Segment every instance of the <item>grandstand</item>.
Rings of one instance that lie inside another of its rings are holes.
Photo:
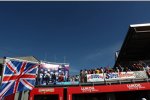
[[[116,62],[115,61],[115,66],[117,66],[117,63],[120,63],[124,65],[127,65],[133,62],[139,61],[141,60],[148,64],[150,64],[150,45],[149,47],[150,41],[150,24],[138,24],[134,25],[130,25],[130,26],[125,39],[120,51]]]

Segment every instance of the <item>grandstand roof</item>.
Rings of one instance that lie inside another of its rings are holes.
[[[121,62],[142,60],[146,60],[150,59],[150,23],[145,23],[147,24],[138,24],[130,25],[125,39],[123,44],[122,45],[122,46],[117,59],[115,65],[116,67],[116,64]]]

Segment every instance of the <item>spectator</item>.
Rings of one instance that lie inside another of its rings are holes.
[[[101,69],[101,73],[104,73],[104,70],[101,66],[100,71]]]
[[[88,75],[86,68],[84,71],[84,82],[87,82],[87,73]]]
[[[52,83],[56,84],[56,76],[54,72],[52,75]]]
[[[58,82],[63,82],[64,81],[64,77],[63,73],[61,74],[60,74],[58,78]]]
[[[75,81],[79,81],[79,76],[77,75],[76,74]]]
[[[50,75],[47,71],[47,73],[45,73],[45,77],[46,85],[48,85],[50,80]]]
[[[40,72],[39,77],[39,84],[42,85],[43,84],[43,80],[44,76],[42,72]]]
[[[96,72],[96,74],[100,74],[100,71],[97,67]]]
[[[84,71],[82,70],[80,70],[80,77],[81,83],[84,83]]]

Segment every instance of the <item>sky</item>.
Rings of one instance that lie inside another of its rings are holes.
[[[113,67],[115,62],[115,52],[121,49],[121,47],[128,30],[130,24],[150,23],[150,2],[130,2],[132,1],[124,2],[118,2],[110,1],[105,2],[101,1],[93,2],[54,2],[51,1],[47,2],[0,2],[0,46],[0,58],[5,56],[9,57],[28,56],[34,56],[40,60],[44,60],[49,62],[68,63],[70,64],[70,70],[71,74],[78,74],[81,69],[87,69],[103,67],[109,66]]]

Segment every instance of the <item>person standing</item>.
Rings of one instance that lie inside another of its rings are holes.
[[[56,76],[54,72],[52,75],[52,83],[56,84]]]

